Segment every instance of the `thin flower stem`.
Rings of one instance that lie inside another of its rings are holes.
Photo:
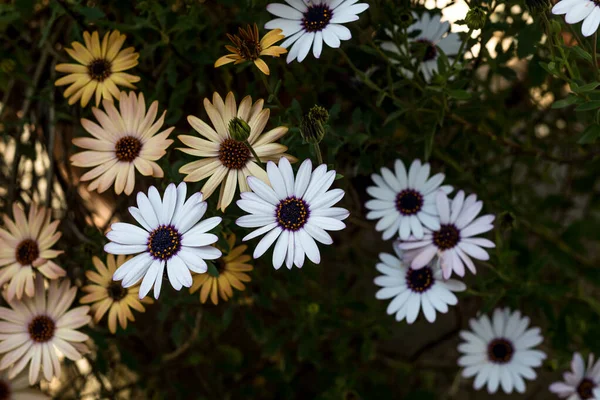
[[[313,144],[317,158],[318,163],[319,165],[323,164],[323,160],[321,151],[318,143],[314,142],[316,143]]]
[[[451,66],[451,70],[453,70],[455,66],[459,59],[461,59],[465,48],[468,42],[469,41],[474,30],[472,27],[468,32],[466,38],[462,43],[456,56]]]
[[[254,149],[253,148],[248,141],[244,141],[244,143],[250,151],[256,160],[260,167],[264,169],[265,167],[265,166],[258,156]]]
[[[260,76],[263,83],[270,97],[275,101],[277,105],[280,109],[284,110],[285,108],[278,98],[273,92],[267,78],[267,76],[259,71],[260,72],[257,72]]]

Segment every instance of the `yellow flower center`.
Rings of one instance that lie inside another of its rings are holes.
[[[17,261],[23,266],[28,266],[39,257],[40,253],[39,248],[37,242],[31,239],[24,239],[17,247],[15,256]]]
[[[91,61],[89,65],[87,66],[90,77],[94,80],[101,82],[108,78],[112,73],[111,69],[112,65],[108,60],[104,59],[96,59]]]
[[[53,338],[55,330],[55,324],[53,320],[47,316],[41,315],[36,317],[29,323],[28,330],[29,334],[31,338],[34,342],[42,343],[47,342]]]
[[[244,143],[231,139],[227,139],[221,143],[219,153],[219,159],[223,165],[229,169],[241,169],[245,166],[251,155],[250,151]]]
[[[115,155],[119,161],[127,162],[131,162],[135,160],[139,155],[142,148],[142,144],[138,138],[131,136],[127,136],[118,140],[115,146]]]
[[[117,302],[123,299],[128,293],[128,289],[123,287],[122,287],[121,283],[117,282],[111,282],[107,288],[106,288],[108,296],[116,302]]]

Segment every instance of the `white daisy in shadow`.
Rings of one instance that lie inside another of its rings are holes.
[[[383,239],[387,240],[398,234],[402,240],[406,240],[412,235],[417,239],[422,239],[424,235],[424,227],[434,231],[440,228],[439,218],[435,204],[437,190],[442,190],[449,194],[452,190],[452,186],[441,186],[445,176],[440,173],[430,177],[430,167],[429,163],[421,164],[420,160],[412,161],[408,174],[402,160],[395,160],[394,173],[385,167],[381,169],[381,175],[373,173],[371,177],[376,186],[367,187],[367,191],[374,199],[366,202],[365,207],[371,211],[367,213],[366,218],[371,220],[378,219],[375,229],[383,232]]]
[[[568,24],[576,24],[583,21],[581,31],[584,36],[588,37],[596,33],[600,24],[600,4],[593,0],[560,0],[552,7],[552,13],[556,15],[565,15],[565,22]]]
[[[571,363],[571,371],[565,372],[563,375],[564,382],[555,382],[550,385],[549,390],[561,398],[569,400],[577,400],[600,399],[600,360],[594,362],[594,354],[589,354],[588,359],[587,368],[581,353],[574,353]]]
[[[111,230],[106,235],[111,242],[105,245],[104,250],[111,254],[139,254],[122,264],[113,275],[113,280],[122,281],[123,288],[128,288],[143,280],[139,289],[139,298],[143,299],[154,285],[154,298],[159,298],[165,267],[169,281],[174,289],[179,291],[183,287],[190,287],[192,283],[191,272],[205,273],[207,269],[206,259],[213,260],[221,257],[221,251],[210,245],[219,240],[217,236],[208,232],[221,222],[221,217],[213,217],[200,222],[207,209],[207,203],[202,200],[202,192],[194,193],[186,202],[187,187],[185,183],[181,183],[177,187],[171,183],[166,189],[162,200],[157,189],[153,186],[149,188],[148,197],[140,191],[137,196],[137,207],[129,207],[130,213],[143,228],[131,224],[118,222],[111,225]]]
[[[90,307],[82,306],[68,310],[76,296],[77,288],[70,285],[69,281],[65,280],[60,283],[52,280],[45,291],[43,278],[38,275],[35,282],[36,289],[34,297],[27,297],[20,300],[6,300],[11,308],[0,307],[0,352],[5,354],[0,362],[0,369],[9,369],[8,378],[12,379],[19,374],[29,363],[29,383],[32,385],[38,382],[41,371],[46,380],[50,380],[54,377],[60,377],[61,369],[58,352],[71,360],[76,361],[82,358],[82,354],[88,352],[88,348],[83,342],[90,338],[86,335],[76,330],[87,324],[91,318],[88,314]]]
[[[479,391],[486,383],[488,393],[495,394],[500,386],[505,393],[510,394],[515,390],[520,393],[524,393],[526,389],[524,379],[531,380],[536,379],[536,374],[533,368],[541,366],[542,362],[547,356],[544,352],[532,349],[543,341],[539,328],[527,329],[530,321],[528,317],[522,317],[519,311],[511,312],[508,308],[502,309],[494,309],[492,322],[486,315],[469,321],[471,331],[460,331],[460,337],[465,341],[458,346],[458,351],[464,355],[458,359],[458,365],[463,367],[462,376],[468,378],[475,376],[474,388]]]
[[[401,252],[395,249],[397,257],[386,253],[381,253],[379,257],[381,262],[376,265],[377,270],[385,275],[374,278],[374,283],[382,288],[376,294],[376,298],[381,300],[392,299],[387,308],[387,314],[391,315],[395,313],[396,321],[406,320],[411,325],[417,318],[421,309],[428,322],[433,323],[436,319],[436,312],[448,313],[448,305],[454,306],[459,302],[453,292],[460,292],[466,290],[466,285],[459,281],[451,279],[443,281],[441,269],[433,262],[429,265],[417,270],[404,265]]]
[[[352,39],[351,31],[342,24],[355,21],[359,19],[358,15],[368,9],[369,5],[365,3],[356,4],[358,0],[285,0],[288,5],[279,3],[269,4],[266,9],[272,14],[279,17],[266,23],[264,29],[281,29],[286,38],[280,47],[287,48],[292,46],[287,57],[288,64],[296,59],[300,62],[304,60],[312,48],[315,59],[320,57],[324,43],[333,48],[340,48],[341,41]]]
[[[241,192],[241,200],[236,201],[239,207],[250,214],[238,218],[236,222],[238,226],[257,229],[243,238],[243,242],[265,234],[254,250],[254,258],[259,258],[276,242],[273,254],[273,265],[277,270],[285,263],[289,270],[294,265],[300,268],[304,265],[305,255],[315,264],[320,263],[320,252],[315,240],[326,245],[332,244],[334,239],[325,231],[335,231],[345,229],[345,224],[341,221],[348,217],[349,213],[346,209],[332,206],[340,201],[344,195],[343,189],[329,189],[335,179],[336,174],[335,170],[327,171],[327,167],[324,163],[312,171],[312,162],[308,159],[303,162],[296,177],[288,160],[281,157],[278,167],[272,160],[267,163],[267,171],[271,186],[256,177],[248,176],[248,183],[253,192]]]
[[[420,20],[417,14],[413,13],[416,22],[408,28],[408,44],[409,48],[404,47],[400,47],[393,41],[385,41],[381,44],[381,48],[386,51],[400,55],[403,57],[414,59],[414,65],[416,69],[422,73],[426,82],[430,82],[433,76],[437,74],[438,68],[437,62],[440,55],[440,49],[447,56],[450,63],[452,63],[453,57],[457,55],[461,45],[460,37],[455,33],[449,31],[450,25],[447,21],[442,23],[440,15],[431,15],[426,12]],[[403,68],[403,72],[408,78],[412,78],[412,72]],[[392,37],[396,36],[391,31],[387,31],[388,36]],[[394,32],[398,32],[398,27],[394,27]]]
[[[493,229],[494,216],[488,214],[475,219],[483,207],[483,203],[477,200],[477,195],[471,194],[466,199],[464,193],[461,189],[451,202],[443,191],[438,191],[436,198],[437,211],[440,218],[440,229],[426,232],[421,240],[413,240],[397,243],[398,247],[403,250],[409,250],[406,254],[406,259],[411,261],[411,267],[415,269],[424,268],[436,255],[439,257],[444,279],[448,279],[453,272],[462,277],[465,273],[465,264],[472,273],[476,273],[476,268],[470,257],[480,260],[489,260],[489,255],[483,248],[494,248],[495,244],[488,239],[473,237],[476,235],[487,232]]]

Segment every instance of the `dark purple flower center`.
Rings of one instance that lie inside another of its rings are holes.
[[[155,259],[168,260],[181,249],[181,234],[171,225],[161,225],[150,234],[147,245],[150,253]]]
[[[491,341],[488,346],[488,358],[491,362],[499,364],[504,364],[509,362],[512,358],[514,354],[514,348],[513,344],[509,341],[503,338],[498,338]]]
[[[460,231],[452,224],[441,225],[440,230],[433,232],[433,243],[441,250],[447,250],[455,247],[459,243],[460,239]]]
[[[399,212],[403,215],[413,215],[418,213],[422,209],[423,203],[423,196],[418,192],[412,189],[405,189],[397,194],[396,199],[396,207]]]
[[[333,14],[331,10],[328,5],[324,4],[317,5],[312,5],[308,6],[308,9],[303,15],[302,23],[305,31],[309,32],[313,32],[322,31],[329,23],[332,18]]]
[[[406,282],[410,290],[417,293],[422,293],[430,289],[433,285],[435,281],[432,269],[428,267],[425,267],[420,269],[416,269],[409,268],[406,274]]]
[[[304,200],[293,197],[289,197],[279,202],[276,208],[275,214],[278,224],[284,229],[292,231],[297,231],[305,225],[308,219],[310,213],[308,204]]]

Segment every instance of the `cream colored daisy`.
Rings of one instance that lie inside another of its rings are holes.
[[[190,293],[194,293],[200,289],[200,302],[205,303],[209,296],[213,304],[217,306],[219,297],[225,301],[229,300],[233,295],[232,287],[241,291],[245,290],[245,286],[243,282],[251,282],[250,276],[246,272],[253,271],[253,266],[246,263],[252,259],[250,255],[244,254],[248,246],[242,245],[235,247],[236,239],[236,235],[232,234],[225,237],[228,245],[228,249],[222,249],[223,255],[215,261],[217,268],[218,276],[213,276],[209,272],[194,275],[193,280],[193,284],[190,289]]]
[[[10,300],[16,295],[18,299],[22,298],[24,292],[29,298],[35,294],[34,277],[38,271],[50,280],[65,276],[65,270],[50,260],[64,252],[50,248],[58,241],[62,234],[56,230],[60,221],[51,222],[51,210],[33,205],[30,206],[27,218],[23,209],[16,204],[13,204],[13,212],[14,222],[6,215],[2,215],[6,229],[0,228],[0,286],[9,281],[6,297]]]
[[[122,72],[137,65],[139,56],[132,47],[121,50],[127,35],[121,35],[119,31],[107,32],[100,43],[98,31],[92,33],[84,32],[85,47],[79,42],[72,42],[72,49],[66,48],[67,53],[78,63],[58,64],[55,69],[59,72],[69,73],[55,82],[55,86],[71,85],[64,91],[64,97],[69,98],[68,104],[72,105],[81,99],[81,106],[85,108],[94,93],[96,106],[100,104],[101,98],[112,101],[112,97],[119,99],[119,90],[117,85],[135,89],[134,83],[138,82],[141,78]]]
[[[0,371],[9,368],[8,376],[11,380],[29,364],[29,383],[32,385],[38,382],[41,371],[47,381],[60,376],[61,370],[58,351],[71,360],[76,361],[82,358],[82,354],[90,351],[84,343],[90,337],[76,330],[88,323],[91,318],[88,314],[89,306],[83,306],[68,310],[76,296],[77,288],[71,286],[69,280],[64,280],[59,284],[56,280],[50,282],[48,289],[44,291],[44,279],[38,274],[35,283],[35,296],[30,298],[7,300],[10,308],[0,307],[0,353],[6,353],[0,361]]]
[[[13,379],[9,379],[7,371],[0,372],[0,400],[48,400],[51,398],[37,389],[29,387],[30,386],[27,374],[24,370]]]
[[[181,166],[179,172],[187,175],[184,180],[188,182],[194,182],[209,178],[201,189],[206,200],[221,183],[221,186],[217,208],[224,211],[232,201],[239,183],[240,191],[245,192],[250,190],[246,180],[247,176],[256,176],[266,183],[269,182],[267,174],[256,162],[257,161],[245,143],[233,139],[229,131],[229,124],[235,117],[243,120],[250,128],[250,134],[247,140],[262,163],[273,161],[277,162],[282,156],[293,162],[297,161],[295,157],[285,153],[288,147],[274,142],[288,133],[288,128],[281,126],[264,133],[263,132],[270,115],[270,109],[263,109],[264,100],[260,99],[253,104],[251,96],[246,96],[238,107],[233,93],[229,92],[224,102],[219,93],[214,93],[212,104],[208,99],[204,99],[204,106],[214,129],[196,116],[188,116],[188,122],[203,138],[186,135],[178,136],[181,141],[190,148],[179,148],[182,152],[204,158]]]
[[[127,320],[136,321],[130,308],[143,313],[145,309],[142,303],[149,304],[154,303],[151,298],[138,299],[138,295],[140,286],[139,284],[126,288],[122,287],[121,283],[117,281],[113,281],[112,277],[118,267],[131,258],[124,255],[120,255],[115,259],[114,255],[108,253],[106,266],[98,257],[93,257],[92,261],[97,271],[86,271],[86,277],[93,283],[82,288],[82,290],[88,294],[79,300],[83,304],[92,303],[91,308],[94,320],[97,324],[108,311],[108,324],[110,332],[115,334],[117,329],[117,318],[122,329],[127,329]]]
[[[105,112],[95,108],[91,108],[100,125],[86,119],[81,120],[82,126],[95,138],[76,138],[72,140],[75,145],[89,150],[75,154],[71,158],[72,165],[80,167],[96,167],[83,175],[80,179],[86,181],[92,180],[88,187],[89,191],[96,190],[100,193],[105,192],[114,183],[116,195],[125,192],[126,196],[133,192],[135,181],[135,168],[144,176],[163,177],[164,173],[156,161],[166,154],[166,150],[174,141],[167,138],[174,128],[169,128],[157,134],[163,124],[166,110],[155,123],[158,107],[158,101],[153,101],[146,114],[146,107],[144,97],[141,92],[137,97],[132,91],[128,94],[121,92],[120,97],[119,112],[112,101],[103,100]]]

